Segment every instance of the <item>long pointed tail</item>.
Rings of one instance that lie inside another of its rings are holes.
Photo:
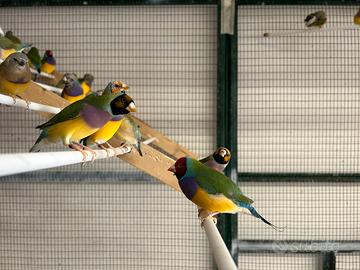
[[[47,132],[44,130],[43,130],[36,141],[34,145],[30,148],[29,152],[39,152],[44,143],[43,139],[47,136]]]
[[[257,212],[257,211],[252,205],[248,204],[247,204],[246,208],[250,211],[251,215],[253,215],[255,217],[260,219],[261,220],[265,223],[272,227],[274,229],[278,231],[282,231],[286,228],[284,227],[282,227],[276,226],[267,220]]]

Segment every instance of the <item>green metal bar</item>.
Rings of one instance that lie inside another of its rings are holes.
[[[285,173],[281,174],[275,173],[239,173],[238,175],[239,181],[244,182],[360,182],[360,174],[322,174],[300,173]]]
[[[22,0],[7,0],[3,1],[0,1],[0,6],[4,7],[15,6],[72,6],[79,5],[77,6],[90,5],[188,5],[217,4],[217,0],[155,0],[115,0],[111,1],[103,0],[72,0],[74,1],[66,0],[40,0],[36,1]]]
[[[336,270],[336,255],[334,251],[330,251],[332,252],[327,252],[323,253],[322,260],[323,260],[322,269],[325,270]]]
[[[219,2],[218,9],[218,67],[217,116],[217,146],[224,146],[230,149],[233,154],[230,163],[227,167],[225,174],[232,178],[233,181],[237,181],[237,96],[237,41],[236,28],[234,31],[235,35],[224,34],[220,34],[221,10],[220,0]],[[223,214],[219,216],[218,225],[219,230],[229,250],[231,250],[232,241],[237,235],[237,215]],[[237,12],[236,10],[235,19],[237,19]],[[236,263],[237,257],[233,257]],[[234,24],[236,26],[236,20]]]

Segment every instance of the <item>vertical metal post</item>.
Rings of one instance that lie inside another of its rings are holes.
[[[217,111],[217,145],[229,148],[232,154],[231,161],[227,168],[225,173],[234,181],[237,182],[237,97],[237,11],[235,7],[234,34],[222,34],[220,30],[221,28],[221,5],[219,2],[218,9],[218,64]],[[237,238],[237,215],[223,214],[219,217],[218,227],[221,234],[228,249],[231,250],[232,239]],[[234,258],[235,262],[238,258]]]
[[[331,252],[327,252],[323,253],[322,262],[323,262],[322,265],[323,270],[335,270],[336,268],[336,256],[334,251],[329,251]]]

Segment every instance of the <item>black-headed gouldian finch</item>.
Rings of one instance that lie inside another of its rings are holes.
[[[88,137],[83,140],[83,144],[87,146],[97,145],[102,148],[101,144],[103,144],[110,140],[118,130],[122,123],[124,119],[124,115],[126,115],[132,112],[136,112],[136,107],[134,102],[130,96],[126,94],[123,94],[113,100],[110,104],[111,109],[112,119],[107,122],[104,126],[94,133]]]
[[[231,154],[229,150],[227,148],[223,147],[218,147],[215,152],[207,157],[199,160],[200,162],[209,167],[222,173],[223,173],[231,158]]]
[[[120,127],[119,128],[116,132],[114,136],[120,140],[125,144],[130,144],[135,146],[141,157],[143,154],[141,150],[141,141],[142,135],[140,129],[140,127],[136,124],[134,120],[132,120],[129,116],[125,116],[121,123]]]
[[[213,216],[220,213],[229,213],[233,214],[239,212],[249,214],[261,220],[265,223],[276,229],[280,229],[262,217],[252,205],[253,201],[242,193],[240,189],[230,178],[219,172],[208,167],[195,159],[187,157],[184,157],[177,160],[175,164],[169,168],[169,171],[173,172],[177,178],[181,189],[185,196],[200,208],[206,210],[208,214],[205,218],[209,216]]]
[[[358,11],[354,16],[353,20],[354,24],[359,25],[360,25],[360,8]]]
[[[0,64],[0,93],[9,95],[13,97],[23,93],[26,89],[27,90],[31,82],[31,72],[29,66],[28,59],[26,55],[19,52],[17,52],[10,55],[5,60],[5,61]]]
[[[39,137],[32,148],[31,147],[30,152],[38,152],[44,144],[55,143],[58,141],[62,141],[65,146],[68,146],[83,153],[82,146],[78,142],[94,133],[107,123],[111,118],[111,107],[109,103],[124,92],[123,83],[119,81],[115,81],[109,83],[101,95],[92,94],[83,99],[73,103],[66,107],[44,124],[38,126],[42,131]]]
[[[323,27],[327,20],[327,19],[326,15],[324,11],[317,11],[317,12],[309,14],[305,19],[304,22],[306,27],[311,28],[319,28]]]
[[[50,74],[54,72],[56,68],[56,61],[51,50],[46,50],[44,55],[41,61],[41,65],[40,70],[43,72]]]
[[[84,92],[84,95],[87,95],[91,93],[91,90],[92,84],[94,80],[94,76],[90,74],[86,74],[83,76],[84,77],[79,79],[79,82]]]
[[[62,97],[71,103],[73,103],[84,98],[85,98],[86,95],[85,95],[83,90],[79,83],[77,76],[73,73],[66,73],[63,78],[62,80],[64,84],[64,87],[60,97]]]

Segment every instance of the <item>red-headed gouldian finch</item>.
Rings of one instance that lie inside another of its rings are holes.
[[[136,124],[134,120],[127,116],[125,116],[121,123],[121,124],[114,136],[120,140],[125,144],[130,144],[135,146],[141,157],[143,154],[141,150],[141,141],[142,135],[140,129],[140,127]]]
[[[199,160],[200,162],[209,167],[222,173],[223,173],[231,158],[231,154],[229,150],[227,148],[223,147],[218,147],[215,152],[207,157]]]
[[[13,97],[23,93],[26,89],[27,90],[31,82],[31,72],[29,66],[28,59],[26,55],[19,52],[17,52],[12,54],[8,57],[0,65],[0,93],[12,96]]]
[[[106,124],[111,118],[111,107],[109,103],[124,92],[123,83],[119,81],[116,81],[109,83],[101,95],[92,94],[83,99],[71,104],[55,115],[47,122],[37,127],[42,130],[41,134],[29,152],[38,152],[44,144],[55,143],[58,141],[62,141],[64,145],[84,153],[79,142],[83,139],[94,133]],[[84,155],[85,160],[86,155]]]
[[[305,19],[304,22],[306,27],[311,28],[320,28],[324,26],[327,20],[327,19],[326,15],[324,11],[317,11],[317,12],[309,14]]]
[[[118,130],[124,119],[124,115],[126,115],[132,112],[136,112],[136,107],[134,102],[130,96],[126,94],[123,94],[113,100],[110,105],[111,109],[112,119],[107,122],[104,126],[94,133],[88,137],[83,140],[83,144],[87,146],[91,146],[95,144],[102,148],[101,144],[103,144],[110,140]]]
[[[91,90],[92,84],[94,80],[94,76],[90,74],[85,74],[84,77],[79,79],[79,82],[84,92],[84,95],[87,95],[91,93]]]
[[[353,20],[354,24],[359,25],[360,25],[360,8],[358,11],[354,16]]]
[[[50,74],[54,72],[56,68],[56,61],[51,50],[46,50],[45,54],[44,55],[42,60],[41,61],[41,65],[40,70],[43,72],[48,73]]]
[[[175,164],[169,168],[169,171],[173,172],[177,178],[181,189],[185,196],[200,208],[205,210],[208,212],[208,216],[213,216],[219,213],[229,213],[233,214],[238,212],[247,213],[261,220],[265,223],[276,229],[280,229],[262,217],[252,205],[253,201],[244,195],[239,188],[230,178],[219,172],[208,167],[195,159],[187,157],[184,157],[177,160]]]
[[[85,96],[83,89],[80,85],[78,79],[76,75],[72,73],[66,73],[63,78],[62,80],[64,84],[64,87],[60,97],[62,97],[71,103],[73,103],[86,97]]]

